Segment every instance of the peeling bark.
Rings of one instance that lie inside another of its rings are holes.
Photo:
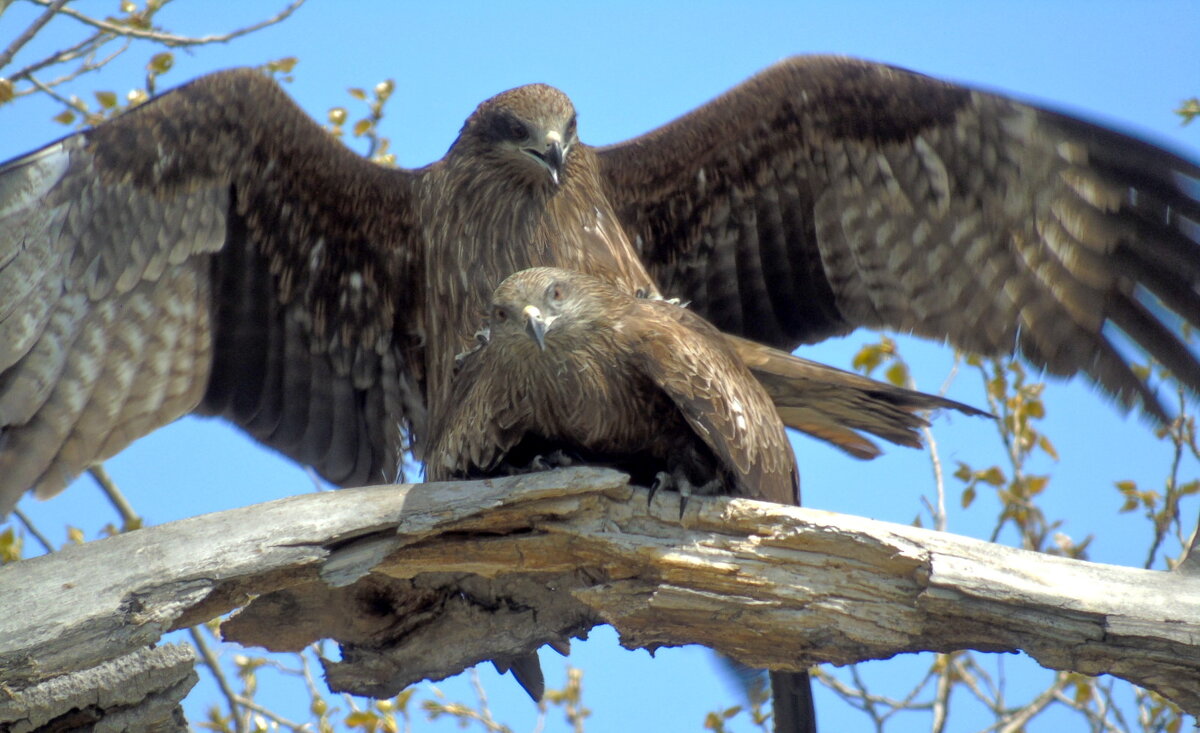
[[[130,700],[110,701],[96,691],[111,687],[114,660],[138,660],[163,633],[237,610],[221,629],[227,640],[274,650],[297,650],[320,638],[337,640],[343,661],[325,663],[331,689],[385,697],[420,679],[442,679],[484,659],[508,659],[609,622],[629,648],[701,643],[756,667],[799,670],[815,662],[849,663],[914,651],[1024,651],[1049,668],[1119,676],[1165,695],[1193,715],[1200,711],[1200,577],[1090,563],[1044,555],[938,532],[815,510],[736,499],[691,497],[681,521],[678,497],[662,492],[648,506],[644,489],[630,487],[622,474],[599,469],[577,468],[487,481],[374,487],[305,495],[149,528],[0,568],[0,729],[22,730],[36,699],[45,721],[82,711],[129,715]],[[160,710],[187,681],[179,676],[172,684],[144,686],[146,710]],[[72,693],[45,692],[53,684],[69,684]]]

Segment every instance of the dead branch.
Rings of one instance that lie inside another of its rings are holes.
[[[422,678],[441,679],[483,659],[504,659],[609,622],[629,648],[702,643],[753,666],[796,669],[817,662],[847,663],[921,650],[1025,651],[1045,666],[1091,674],[1109,673],[1155,690],[1195,715],[1200,703],[1200,577],[1103,565],[1044,555],[928,530],[819,511],[736,499],[691,499],[680,522],[678,496],[661,493],[648,507],[645,494],[613,471],[579,468],[489,481],[371,487],[299,496],[132,532],[0,568],[0,726],[15,721],[30,725],[26,695],[52,678],[72,678],[145,649],[163,633],[240,609],[222,628],[225,639],[276,650],[297,650],[320,637],[337,640],[343,661],[325,663],[332,689],[385,697]],[[69,699],[56,708],[39,707],[42,723],[70,713]]]

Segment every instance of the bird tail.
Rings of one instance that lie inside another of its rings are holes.
[[[777,672],[771,671],[770,678],[774,725],[774,733],[816,733],[815,709],[812,695],[811,682],[808,672]]]
[[[805,359],[752,341],[725,334],[733,347],[768,393],[785,425],[830,443],[854,457],[862,459],[876,458],[882,451],[858,430],[903,446],[920,448],[922,444],[919,429],[929,424],[924,414],[930,410],[948,408],[970,415],[990,415],[971,406],[941,397],[899,387]]]

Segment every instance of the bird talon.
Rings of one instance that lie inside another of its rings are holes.
[[[648,494],[647,507],[651,506],[654,498],[658,491],[664,489],[669,489],[673,486],[674,478],[671,474],[665,471],[661,471],[656,474],[655,479],[649,488]]]
[[[680,500],[679,519],[681,522],[686,510],[688,501],[691,494],[692,493],[690,484],[686,482],[682,482],[679,487]]]

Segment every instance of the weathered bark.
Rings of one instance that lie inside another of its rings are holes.
[[[0,726],[22,719],[41,683],[67,675],[82,680],[99,665],[143,650],[164,632],[242,609],[222,626],[228,640],[291,651],[322,637],[340,642],[343,661],[325,665],[332,689],[382,697],[422,678],[440,679],[482,659],[501,659],[611,623],[629,648],[702,643],[756,667],[796,669],[814,662],[846,663],[920,650],[1025,651],[1045,666],[1092,674],[1109,673],[1158,691],[1195,715],[1200,705],[1200,577],[1103,565],[1043,555],[933,531],[819,511],[736,499],[691,499],[680,522],[678,496],[661,492],[648,507],[645,493],[612,471],[582,468],[487,481],[374,487],[300,496],[146,529],[0,568]],[[78,710],[78,693],[37,709],[43,721]]]

